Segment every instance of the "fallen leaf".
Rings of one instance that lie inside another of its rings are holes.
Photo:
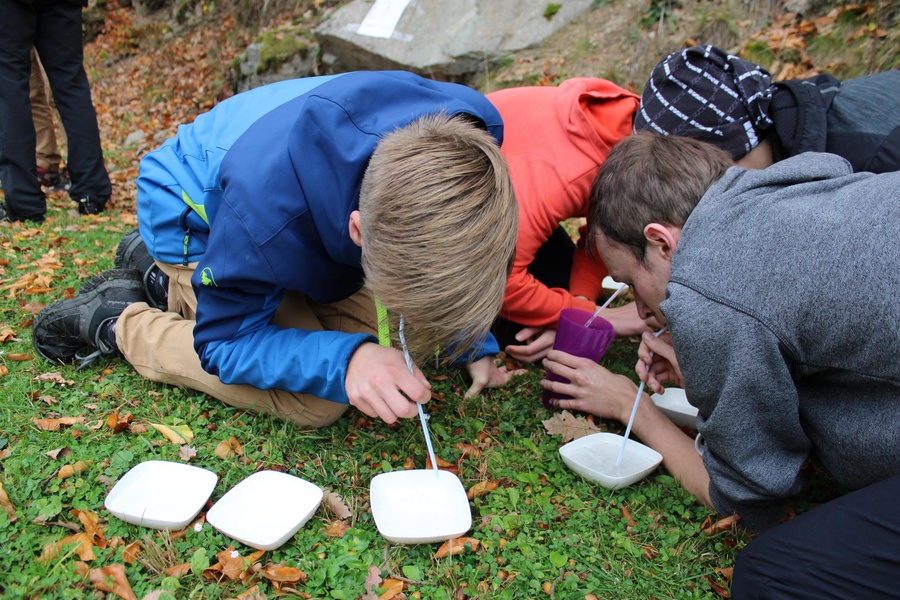
[[[352,513],[349,508],[343,500],[341,496],[333,492],[326,490],[323,497],[323,501],[328,509],[336,515],[340,519],[346,519],[351,517]]]
[[[73,509],[69,512],[78,519],[82,526],[86,534],[91,536],[92,544],[100,548],[105,548],[107,544],[104,533],[99,526],[99,517],[95,513],[84,510]]]
[[[77,461],[76,463],[62,466],[57,473],[57,479],[62,480],[73,476],[86,470],[88,466],[84,461]]]
[[[477,539],[469,537],[462,537],[458,538],[453,538],[445,542],[438,550],[433,557],[439,559],[449,556],[455,555],[464,552],[467,545],[469,545],[473,551],[477,550],[480,542]]]
[[[6,354],[5,357],[7,360],[14,361],[29,361],[34,360],[32,356],[25,354],[10,353],[12,354]]]
[[[8,326],[0,327],[0,342],[14,341],[16,336],[15,331]]]
[[[447,462],[439,457],[435,457],[437,464],[438,469],[450,472],[459,475],[460,471],[459,466],[454,463]],[[426,456],[425,470],[434,468],[431,462],[430,456]]]
[[[88,533],[81,532],[66,537],[56,542],[51,542],[44,545],[42,553],[38,560],[42,562],[55,559],[67,545],[75,544],[75,552],[81,560],[92,560],[96,557],[93,551],[94,546],[91,537]]]
[[[221,459],[225,460],[242,455],[242,446],[233,435],[226,440],[221,441],[215,448],[214,453]]]
[[[141,550],[141,546],[139,541],[135,541],[125,547],[122,552],[122,556],[124,561],[128,564],[134,564],[140,554]]]
[[[113,431],[113,433],[119,433],[129,428],[131,422],[134,418],[132,414],[130,413],[120,416],[118,410],[117,410],[107,416],[107,427]]]
[[[304,582],[308,579],[306,573],[299,569],[292,567],[285,567],[280,564],[276,565],[269,563],[265,568],[261,569],[258,573],[265,578],[271,581],[286,582]]]
[[[3,508],[7,513],[9,522],[15,522],[17,517],[15,508],[8,497],[7,493],[3,487],[2,482],[0,482],[0,508]]]
[[[194,448],[186,444],[185,444],[180,447],[178,454],[179,458],[185,461],[185,462],[189,462],[192,458],[196,457],[197,453]]]
[[[70,451],[68,447],[60,447],[45,453],[49,458],[56,460],[61,459],[68,455]]]
[[[190,571],[191,564],[189,563],[184,563],[170,567],[164,570],[164,573],[168,576],[178,578]]]
[[[462,457],[469,457],[478,458],[481,454],[481,450],[471,444],[463,443],[456,444],[456,448],[460,450]]]
[[[720,532],[732,529],[740,518],[740,515],[735,514],[717,521],[707,527],[703,528],[703,532],[707,535],[710,536]]]
[[[563,443],[594,433],[602,431],[598,426],[584,418],[577,417],[568,411],[564,410],[556,414],[549,419],[542,421],[547,433],[551,435],[561,435]]]
[[[88,565],[79,561],[76,565],[76,571],[83,577],[88,578],[94,587],[98,590],[114,594],[125,600],[138,600],[132,589],[127,579],[124,566],[119,564],[115,564],[100,568],[89,569]]]
[[[70,380],[63,378],[61,374],[57,372],[52,372],[50,373],[45,373],[38,375],[34,378],[34,381],[43,382],[59,383],[61,384],[70,386],[75,384],[75,380]]]
[[[378,596],[380,600],[390,600],[402,594],[404,587],[404,582],[397,579],[389,578],[384,580],[380,587],[385,590]]]
[[[168,440],[173,443],[180,444],[189,444],[193,439],[193,433],[188,426],[184,425],[170,426],[159,424],[150,423],[150,426],[154,428],[158,431]]]
[[[39,429],[47,431],[56,431],[63,427],[84,423],[85,419],[84,417],[62,417],[57,419],[43,419],[31,418],[32,421]]]
[[[496,489],[499,485],[498,481],[485,481],[474,484],[468,491],[467,496],[470,500],[484,495]]]
[[[9,374],[8,366],[4,365],[0,365],[0,377],[4,377]]]
[[[364,582],[364,589],[366,590],[366,594],[359,599],[361,600],[377,600],[378,596],[374,593],[374,589],[381,587],[382,580],[380,568],[371,564],[368,569],[367,575]]]
[[[717,595],[722,598],[729,599],[730,595],[729,591],[724,587],[717,583],[711,578],[707,575],[705,578],[713,591]]]
[[[328,525],[322,530],[325,536],[337,538],[343,537],[350,526],[343,521],[344,520],[336,519],[330,521]]]

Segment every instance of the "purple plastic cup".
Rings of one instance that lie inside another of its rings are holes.
[[[608,321],[599,316],[593,319],[588,328],[584,325],[592,318],[592,313],[577,309],[563,309],[560,314],[559,322],[553,349],[561,351],[580,357],[588,358],[596,362],[600,361],[611,344],[615,336],[613,325]],[[555,393],[545,389],[542,396],[542,404],[548,408],[554,408],[549,402],[554,399],[570,399],[571,396]],[[547,380],[568,383],[567,379],[548,372]]]

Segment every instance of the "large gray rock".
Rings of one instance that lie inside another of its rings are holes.
[[[370,10],[378,10],[379,0],[353,0],[337,11],[315,31],[325,69],[330,72],[357,70],[396,69],[410,70],[433,78],[463,81],[496,65],[505,54],[537,45],[553,32],[580,16],[594,5],[594,0],[560,0],[553,4],[544,0],[411,0],[393,30],[388,30],[389,37],[375,37],[358,33]]]

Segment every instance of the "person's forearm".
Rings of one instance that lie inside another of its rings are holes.
[[[649,397],[644,393],[633,426],[633,432],[644,443],[663,455],[663,464],[675,479],[679,481],[684,489],[693,494],[707,507],[714,508],[709,493],[709,477],[701,457],[695,449],[694,441],[670,421],[653,403]]]

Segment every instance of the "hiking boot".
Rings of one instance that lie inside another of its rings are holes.
[[[148,251],[146,245],[140,236],[138,229],[133,229],[122,238],[117,247],[114,263],[117,268],[137,269],[142,273],[147,303],[151,306],[164,311],[167,310],[168,276],[161,271]]]
[[[128,305],[144,300],[143,280],[140,271],[128,269],[112,269],[93,277],[84,284],[80,293],[70,300],[60,301],[42,310],[35,319],[33,326],[33,344],[37,352],[48,361],[58,363],[81,361],[79,369],[86,367],[104,355],[118,354],[113,325]]]
[[[89,197],[86,197],[76,200],[78,213],[82,215],[92,215],[101,213],[104,209],[106,203],[106,199],[96,199]]]

